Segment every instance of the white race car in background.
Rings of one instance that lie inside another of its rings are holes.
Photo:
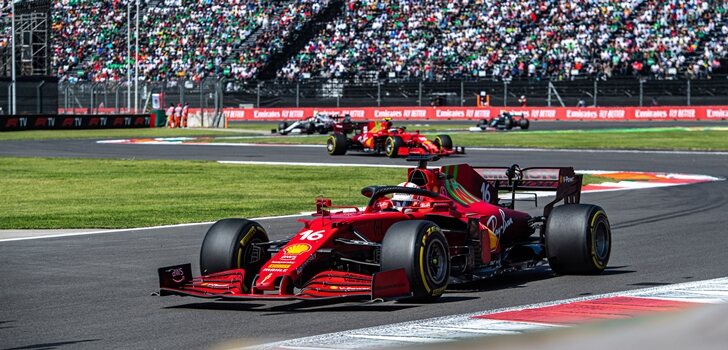
[[[486,119],[481,120],[475,127],[468,128],[470,132],[478,132],[490,130],[510,130],[516,126],[522,130],[526,130],[530,127],[530,122],[525,115],[515,113],[503,112],[496,117],[488,120]]]
[[[340,116],[332,116],[325,114],[317,114],[311,117],[290,123],[285,121],[280,122],[277,130],[271,130],[273,134],[277,132],[279,135],[297,134],[312,134],[317,133],[322,134],[326,134],[333,130],[333,127]]]

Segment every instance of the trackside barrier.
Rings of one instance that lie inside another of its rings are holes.
[[[592,107],[579,108],[559,107],[548,108],[544,107],[506,107],[481,108],[471,107],[394,107],[380,108],[376,107],[346,108],[256,108],[245,109],[226,108],[223,112],[228,121],[242,121],[259,120],[263,121],[296,120],[312,116],[317,113],[335,115],[350,115],[353,120],[371,120],[389,118],[396,120],[476,120],[492,118],[504,111],[525,115],[529,119],[537,120],[612,121],[639,120],[728,120],[728,106],[702,106],[698,107]]]
[[[156,121],[155,115],[143,114],[128,114],[126,115],[20,115],[0,116],[0,131],[44,130],[92,129],[110,129],[133,128],[148,128],[155,127]]]

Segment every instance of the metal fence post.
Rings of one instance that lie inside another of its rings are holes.
[[[296,107],[299,108],[300,106],[299,97],[300,99],[300,84],[298,81],[296,84]]]
[[[548,85],[547,106],[550,107],[553,105],[551,104],[552,98],[552,83],[553,82],[549,81]]]
[[[94,114],[95,95],[95,92],[96,84],[92,84],[91,86],[90,97],[90,103],[89,110],[90,114]]]
[[[644,82],[640,77],[639,84],[639,90],[640,94],[639,99],[639,106],[642,107],[643,105],[643,86]]]
[[[45,81],[41,81],[37,87],[36,88],[37,93],[36,100],[37,105],[36,105],[38,114],[42,114],[42,102],[41,102],[43,99],[42,88],[45,84]],[[58,111],[54,111],[54,113],[56,112]]]
[[[185,102],[184,89],[185,91],[184,87],[185,83],[184,82],[180,82],[179,84],[178,82],[179,94],[179,101],[184,105]],[[162,91],[168,86],[166,81],[165,81],[162,86],[163,86]]]
[[[380,107],[381,107],[381,82],[379,81],[377,81],[377,106]]]
[[[66,85],[64,91],[64,110],[65,114],[68,114],[69,102],[69,95],[70,86]]]
[[[422,105],[422,81],[420,80],[418,84],[418,103],[421,108]]]
[[[259,108],[260,108],[260,88],[261,82],[257,82],[256,89],[256,107]]]
[[[118,115],[120,111],[119,110],[120,97],[119,95],[120,85],[117,84],[115,87],[115,103],[114,112]],[[164,107],[163,105],[162,108]]]
[[[593,99],[593,106],[596,107],[598,99],[597,100],[598,90],[598,78],[594,80],[594,84]]]
[[[508,94],[508,82],[504,80],[504,100],[503,105],[506,106],[507,106]]]
[[[687,82],[687,106],[691,106],[691,81],[688,77]]]
[[[221,79],[218,82],[218,84],[217,88],[219,95],[219,105],[220,111],[217,112],[221,113],[224,108],[224,96],[225,92],[224,87],[226,84],[225,80]],[[219,120],[216,126],[215,124],[214,127],[219,127]]]
[[[460,106],[463,107],[464,105],[465,98],[464,95],[464,82],[462,79],[460,82]]]

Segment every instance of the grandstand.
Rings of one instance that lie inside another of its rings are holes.
[[[320,78],[339,78],[359,81],[402,80],[440,81],[464,79],[504,79],[519,78],[563,80],[585,77],[620,77],[640,75],[656,79],[687,77],[698,79],[725,72],[728,55],[728,3],[721,0],[585,0],[563,1],[545,0],[381,1],[251,0],[150,0],[141,2],[140,70],[144,80],[224,78],[246,81],[276,79],[293,81]],[[136,2],[129,0],[55,0],[52,8],[53,24],[52,58],[53,70],[62,80],[101,81],[123,81],[128,74],[127,33],[127,6]]]

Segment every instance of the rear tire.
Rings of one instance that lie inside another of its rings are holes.
[[[439,135],[435,138],[434,142],[438,147],[441,150],[450,150],[453,148],[453,144],[451,139],[449,135]]]
[[[601,207],[595,205],[581,204],[570,204],[554,207],[547,220],[545,229],[547,257],[552,270],[558,274],[601,274],[606,267],[611,253],[611,228],[605,212]]]
[[[327,140],[327,152],[331,155],[344,155],[347,151],[347,142],[346,137],[343,133],[336,132],[329,136]]]
[[[522,130],[526,130],[529,128],[530,124],[529,120],[525,118],[524,118],[519,121],[519,125]]]
[[[382,243],[381,264],[381,270],[385,271],[404,268],[409,282],[412,295],[407,301],[418,302],[432,302],[436,300],[444,293],[448,284],[450,268],[449,247],[446,239],[439,227],[432,222],[422,220],[398,221],[388,229]]]
[[[269,257],[265,249],[255,247],[253,243],[269,242],[265,229],[257,222],[244,219],[225,219],[218,221],[209,228],[204,238],[200,252],[200,268],[202,276],[233,269],[245,269],[243,288],[247,291],[259,270]]]
[[[391,136],[386,139],[385,144],[385,155],[390,158],[397,158],[399,149],[404,146],[404,142],[401,137],[397,136]]]
[[[513,126],[513,120],[510,118],[505,118],[504,121],[503,127],[507,130],[511,130]]]

